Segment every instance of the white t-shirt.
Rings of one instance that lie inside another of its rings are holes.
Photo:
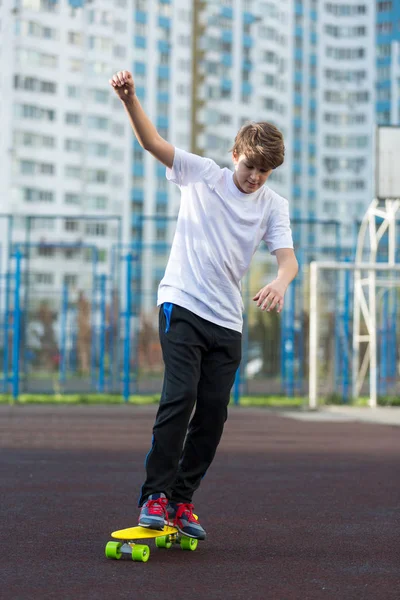
[[[246,194],[239,190],[233,180],[233,172],[227,168],[221,169],[214,161],[175,148],[173,167],[166,172],[167,179],[177,184],[181,191],[181,201],[175,234],[165,274],[159,286],[157,304],[171,302],[187,309],[207,320],[227,328],[241,332],[243,324],[243,306],[241,294],[241,281],[249,267],[254,254],[262,239],[266,242],[271,253],[280,248],[294,248],[290,225],[288,202],[265,185],[254,193]]]

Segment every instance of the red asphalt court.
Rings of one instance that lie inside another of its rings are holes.
[[[169,550],[157,549],[150,540],[151,556],[147,563],[107,560],[103,551],[112,531],[137,524],[137,499],[144,475],[144,458],[149,448],[156,407],[114,406],[0,406],[1,531],[3,540],[0,579],[0,598],[78,600],[121,598],[141,599],[174,598],[181,600],[400,600],[400,430],[396,427],[362,423],[314,423],[289,419],[266,409],[232,408],[217,456],[193,501],[209,538],[194,552],[184,552],[177,545]]]

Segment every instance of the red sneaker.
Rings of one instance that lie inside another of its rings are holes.
[[[164,493],[156,493],[149,496],[146,502],[142,505],[138,524],[140,526],[158,530],[163,530],[166,523],[168,523],[168,515],[167,510],[168,500]]]

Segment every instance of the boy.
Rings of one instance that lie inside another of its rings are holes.
[[[161,530],[170,521],[186,536],[205,540],[206,532],[193,514],[192,497],[213,459],[223,431],[232,385],[241,360],[242,304],[240,282],[249,267],[253,255],[262,239],[276,256],[278,264],[278,278],[258,291],[253,299],[261,310],[282,310],[286,288],[296,275],[298,267],[293,248],[287,201],[264,185],[270,173],[284,161],[284,146],[281,133],[269,123],[254,123],[244,126],[236,136],[232,154],[235,170],[221,169],[212,160],[191,154],[174,147],[161,137],[144,112],[136,96],[132,75],[127,71],[120,71],[109,81],[123,104],[140,145],[167,167],[167,177],[181,188],[181,203],[175,235],[165,273],[158,290],[159,332],[165,367],[163,388],[153,432],[153,442],[146,459],[146,480],[141,491],[139,525]]]

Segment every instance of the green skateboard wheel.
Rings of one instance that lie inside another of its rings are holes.
[[[105,553],[106,557],[110,559],[120,559],[122,554],[121,555],[120,549],[122,545],[122,543],[110,541],[106,544]]]
[[[181,538],[180,544],[182,549],[184,550],[188,550],[192,551],[196,550],[198,544],[198,540],[194,538],[186,537],[185,536]]]
[[[135,561],[142,562],[146,562],[149,560],[150,554],[150,548],[146,545],[134,545],[132,549],[132,560]]]
[[[172,544],[172,542],[169,535],[166,536],[158,537],[155,539],[156,547],[161,548],[167,548],[167,549],[171,548]]]

